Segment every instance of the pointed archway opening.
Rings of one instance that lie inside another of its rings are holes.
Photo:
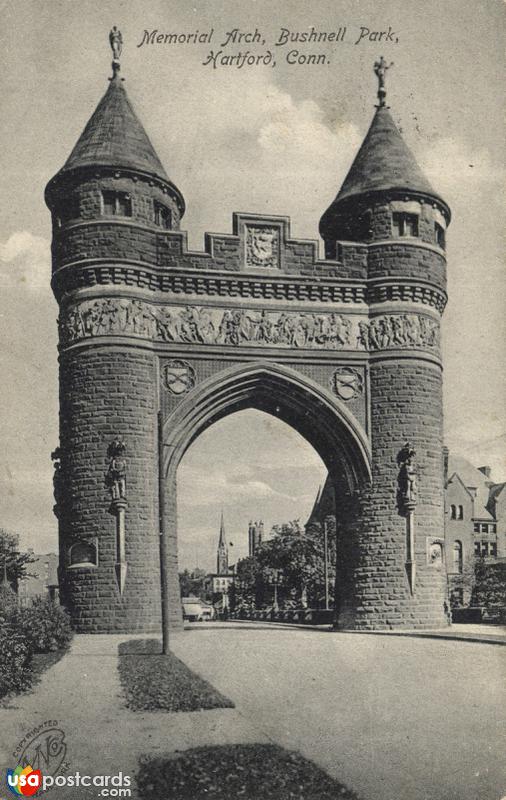
[[[308,608],[323,607],[325,599],[322,539],[312,525],[313,542],[321,547],[316,555],[315,572],[307,586],[297,585],[297,557],[307,548],[305,526],[312,516],[318,487],[322,487],[327,479],[327,471],[323,462],[312,446],[292,428],[278,418],[257,409],[246,409],[231,414],[215,423],[198,437],[183,455],[177,473],[177,496],[178,562],[183,609],[188,619],[198,607],[189,598],[198,597],[203,601],[201,618],[224,616],[251,608],[296,607],[301,603]],[[331,543],[328,549],[327,593],[333,608],[334,557],[335,549]],[[283,560],[281,533],[292,547]],[[256,569],[260,580],[255,590],[251,570]]]
[[[274,364],[255,363],[222,371],[201,384],[187,395],[175,411],[165,421],[163,427],[163,469],[165,490],[163,500],[164,539],[165,548],[163,553],[167,567],[167,590],[166,613],[172,627],[180,627],[182,621],[179,582],[177,491],[178,468],[185,454],[193,443],[214,424],[237,412],[249,409],[269,415],[283,422],[296,432],[314,449],[325,466],[342,509],[349,505],[350,500],[370,478],[368,441],[364,432],[344,406],[329,392],[294,370]]]

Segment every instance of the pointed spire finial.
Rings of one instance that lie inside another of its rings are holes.
[[[374,71],[378,79],[378,94],[379,107],[385,107],[385,102],[386,94],[385,81],[386,71],[395,64],[393,62],[388,65],[383,56],[381,56],[379,61],[375,62],[374,67]]]
[[[109,34],[109,40],[113,55],[112,65],[113,75],[113,79],[120,72],[120,57],[122,50],[122,43],[123,43],[121,31],[114,25]]]

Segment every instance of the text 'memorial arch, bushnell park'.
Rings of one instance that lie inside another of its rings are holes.
[[[181,625],[177,554],[176,474],[184,451],[207,426],[238,409],[257,408],[279,417],[300,432],[323,458],[335,490],[338,537],[336,625],[353,629],[439,626],[446,623],[443,540],[442,372],[440,349],[440,319],[446,303],[445,235],[451,211],[426,180],[394,123],[385,100],[385,60],[377,61],[378,102],[371,126],[339,192],[319,221],[326,257],[319,259],[317,242],[293,239],[287,217],[234,213],[232,234],[206,234],[204,252],[190,252],[180,224],[186,208],[182,193],[169,179],[132,107],[120,75],[121,33],[112,29],[113,78],[64,166],[47,185],[46,200],[53,217],[53,290],[60,307],[60,445],[55,452],[55,512],[59,518],[61,594],[80,632],[151,631],[160,626],[160,559],[166,567],[166,610],[172,626]]]

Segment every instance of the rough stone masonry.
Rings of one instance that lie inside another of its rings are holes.
[[[204,252],[190,252],[180,225],[186,206],[181,192],[168,177],[132,107],[120,75],[119,40],[116,32],[112,80],[64,166],[47,185],[46,198],[53,220],[53,290],[60,307],[60,441],[55,464],[55,509],[59,522],[61,596],[81,632],[155,631],[160,625],[160,556],[168,569],[166,606],[172,627],[181,625],[177,554],[176,469],[188,445],[211,423],[241,408],[258,408],[278,416],[303,434],[325,461],[335,489],[338,542],[335,625],[352,629],[427,628],[447,624],[443,552],[442,374],[439,327],[446,300],[445,237],[451,211],[424,177],[396,127],[385,101],[386,64],[382,58],[374,67],[379,81],[378,104],[369,130],[341,189],[320,220],[326,258],[319,259],[317,242],[292,239],[287,217],[234,213],[232,234],[206,234]],[[410,490],[402,490],[402,468],[398,453],[409,452]]]

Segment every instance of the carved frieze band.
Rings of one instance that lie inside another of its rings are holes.
[[[117,298],[107,298],[97,300],[85,301],[66,309],[59,320],[61,345],[66,345],[89,337],[106,336],[131,336],[163,342],[241,346],[262,346],[335,350],[360,350],[371,351],[402,348],[418,348],[438,353],[440,336],[438,322],[430,316],[416,313],[395,313],[376,316],[370,320],[365,316],[325,312],[321,313],[243,309],[225,309],[191,306],[156,306],[137,299]]]

